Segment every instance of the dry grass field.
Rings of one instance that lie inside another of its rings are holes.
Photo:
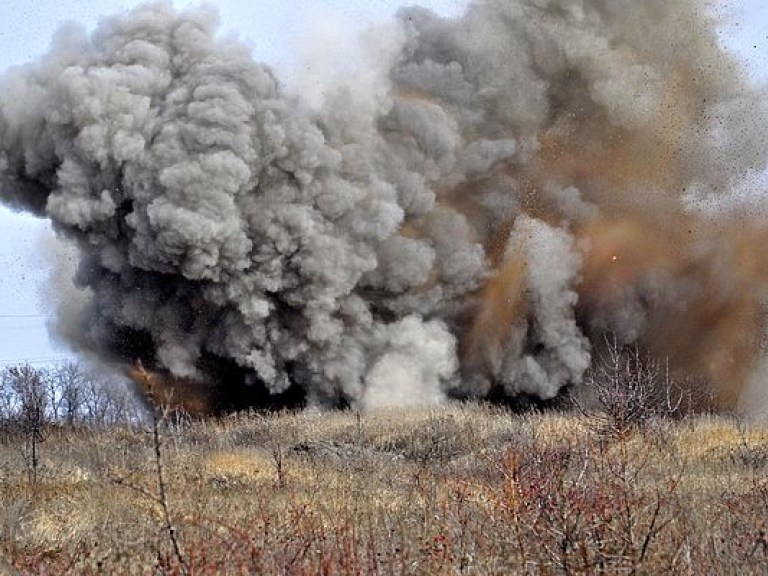
[[[162,421],[158,428],[160,444],[154,442],[153,427],[93,429],[52,428],[41,434],[36,478],[31,473],[25,434],[6,430],[0,438],[0,549],[7,573],[42,574],[765,574],[768,558],[768,429],[713,416],[653,421],[619,435],[606,435],[598,423],[582,415],[542,414],[516,415],[499,408],[455,405],[433,410],[237,415],[222,420],[193,422]],[[158,480],[158,448],[163,482]]]

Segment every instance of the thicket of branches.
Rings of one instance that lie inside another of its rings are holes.
[[[680,418],[692,414],[712,412],[715,405],[714,391],[709,384],[699,379],[688,378],[684,379],[676,378],[672,375],[669,364],[647,356],[637,345],[620,345],[615,338],[606,337],[604,344],[596,353],[592,365],[586,373],[581,400],[573,399],[578,409],[588,414],[602,432],[615,436],[621,436],[638,428],[656,418]]]
[[[135,396],[121,383],[89,370],[79,363],[72,361],[45,368],[37,367],[26,364],[5,367],[0,370],[0,423],[38,426],[51,423],[74,425],[105,426],[136,421],[141,418],[142,408]]]
[[[604,345],[598,348],[581,388],[571,391],[573,404],[577,411],[588,414],[603,431],[611,435],[622,435],[655,418],[676,418],[712,410],[714,403],[711,388],[702,382],[676,379],[670,373],[668,364],[649,358],[635,345],[619,345],[615,339],[606,338]],[[72,425],[100,426],[147,421],[150,414],[145,405],[122,383],[88,369],[79,362],[72,361],[44,368],[24,364],[0,368],[0,424],[18,424],[26,428],[53,423]]]

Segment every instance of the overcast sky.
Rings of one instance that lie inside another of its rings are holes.
[[[295,74],[301,62],[307,35],[316,38],[318,34],[351,35],[369,24],[386,20],[403,4],[419,4],[446,15],[456,15],[462,10],[467,0],[422,0],[407,2],[387,0],[215,0],[209,2],[220,10],[223,32],[235,32],[251,46],[256,59],[272,64],[288,80]],[[45,277],[45,261],[40,254],[45,237],[51,234],[45,222],[0,208],[0,364],[27,360],[41,362],[63,356],[67,351],[48,338],[46,327],[47,312],[42,299],[42,287]],[[92,29],[100,17],[141,4],[139,0],[39,0],[33,2],[14,2],[0,1],[0,71],[32,60],[46,51],[50,37],[62,22],[73,19]],[[764,0],[736,0],[722,4],[722,40],[745,61],[756,82],[768,83],[768,3]],[[196,2],[176,0],[173,5],[180,7],[200,4]]]

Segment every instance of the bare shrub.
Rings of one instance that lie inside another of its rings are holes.
[[[427,420],[419,424],[414,430],[404,431],[400,434],[392,438],[387,447],[389,451],[394,452],[408,459],[424,464],[430,463],[444,464],[459,456],[470,452],[473,448],[474,431],[466,423],[460,422],[451,414],[441,415],[432,413]]]
[[[614,337],[605,339],[606,345],[595,360],[585,376],[585,387],[591,396],[590,406],[586,408],[576,401],[582,411],[586,412],[600,434],[621,437],[645,425],[654,418],[660,416],[677,417],[688,406],[683,387],[675,383],[671,377],[668,366],[643,354],[637,345],[621,346]]]
[[[538,444],[522,452],[511,448],[498,461],[503,477],[498,493],[499,510],[505,517],[517,560],[516,571],[525,573],[531,565],[543,573],[648,573],[651,566],[670,566],[681,543],[681,534],[670,529],[680,518],[679,488],[682,472],[670,475],[667,482],[657,486],[653,481],[648,453],[631,448],[623,441],[616,445],[587,440],[576,445]]]
[[[284,488],[287,483],[287,458],[296,443],[293,429],[287,430],[278,428],[278,419],[273,415],[258,414],[256,417],[261,424],[263,441],[263,446],[269,452],[274,469],[275,475],[275,483],[278,488]]]

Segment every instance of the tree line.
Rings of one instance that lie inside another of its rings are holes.
[[[89,369],[78,361],[67,361],[50,367],[35,367],[29,364],[10,365],[0,369],[0,422],[5,424],[56,423],[71,425],[104,426],[136,422],[143,419],[144,408],[140,400],[123,382]]]

